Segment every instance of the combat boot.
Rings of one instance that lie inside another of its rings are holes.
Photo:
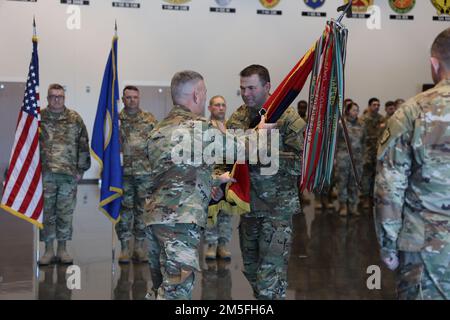
[[[134,250],[133,255],[133,260],[136,262],[147,262],[148,260],[147,254],[146,253],[144,249],[144,241],[142,240],[135,240]]]
[[[349,207],[349,213],[355,216],[360,216],[360,212],[358,210],[358,204],[351,204]]]
[[[39,261],[39,265],[45,266],[55,262],[55,258],[53,240],[52,241],[46,242],[45,245],[45,251],[43,255]]]
[[[323,195],[322,198],[322,208],[325,209],[335,209],[332,203],[332,201],[330,201],[329,196],[330,195]]]
[[[208,244],[208,246],[207,250],[205,254],[205,259],[210,260],[216,259],[217,251],[217,245],[215,244]]]
[[[58,241],[57,256],[58,263],[59,262],[63,264],[71,264],[73,263],[73,259],[68,253],[66,249],[66,241]]]
[[[364,196],[362,203],[362,208],[366,210],[369,209],[370,209],[371,205],[371,200],[370,196]]]
[[[227,260],[231,259],[231,252],[230,252],[225,244],[219,244],[218,248],[217,249],[217,254],[219,258],[223,259],[227,259]]]
[[[118,260],[120,264],[121,263],[128,263],[130,262],[129,245],[129,241],[121,241],[121,253]]]
[[[315,208],[317,210],[321,210],[323,208],[322,205],[322,196],[318,195],[315,195],[314,199],[315,203],[314,209]]]
[[[339,214],[342,218],[343,217],[347,216],[348,211],[347,204],[345,203],[340,203],[339,210]]]

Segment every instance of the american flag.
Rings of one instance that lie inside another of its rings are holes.
[[[33,40],[33,49],[22,107],[21,108],[15,134],[15,138],[3,191],[1,203],[1,208],[9,212],[42,228],[43,210],[43,199],[42,172],[40,159],[39,138],[40,112],[39,83],[39,65],[37,49],[37,39],[34,35]]]

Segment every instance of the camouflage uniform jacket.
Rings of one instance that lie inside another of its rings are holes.
[[[65,174],[75,176],[78,174],[82,175],[85,171],[89,169],[91,164],[88,133],[82,119],[78,113],[65,107],[64,112],[58,113],[51,112],[47,107],[41,111],[40,144],[40,150],[43,172],[49,172]]]
[[[305,123],[294,108],[290,106],[277,121],[280,139],[279,144],[279,169],[276,174],[268,176],[260,175],[260,164],[249,164],[251,187],[251,215],[262,216],[268,215],[275,216],[284,216],[294,214],[299,210],[298,200],[292,201],[286,197],[291,197],[290,191],[297,194],[296,188],[298,177],[301,173],[301,157],[303,146],[303,134]],[[227,122],[227,129],[240,129],[247,130],[259,112],[252,109],[245,105],[242,105],[235,111]]]
[[[360,118],[363,124],[364,134],[364,151],[363,155],[366,159],[367,162],[371,159],[376,160],[377,144],[378,140],[381,133],[381,125],[384,117],[377,113],[377,114],[373,115],[369,112],[368,112]]]
[[[376,228],[378,240],[382,250],[382,254],[399,250],[404,251],[417,252],[425,248],[439,251],[445,243],[450,244],[450,80],[443,80],[435,88],[420,94],[403,104],[391,118],[386,129],[381,137],[378,152],[377,175],[375,185],[375,193],[377,202],[376,211]]]
[[[362,163],[362,159],[361,157],[363,148],[364,136],[364,132],[363,125],[359,118],[352,120],[346,117],[346,123],[347,128],[355,164]],[[346,144],[342,127],[339,124],[339,131],[337,149],[336,153],[337,153],[336,157],[341,161],[349,161],[348,149]],[[340,174],[337,171],[336,174]]]
[[[207,210],[210,199],[211,188],[219,183],[212,176],[214,164],[208,164],[204,161],[195,161],[195,159],[201,160],[204,146],[195,150],[194,146],[205,141],[211,141],[211,137],[199,137],[195,129],[200,123],[201,133],[212,128],[211,123],[206,119],[196,115],[184,106],[174,106],[166,118],[157,125],[151,134],[148,146],[150,163],[152,170],[151,177],[152,181],[151,196],[146,200],[144,216],[145,225],[158,224],[193,223],[202,227],[206,227],[207,217]],[[186,145],[185,135],[190,135],[191,151],[187,158],[192,160],[178,163],[172,159],[172,153],[182,144]],[[182,136],[181,142],[176,138]]]
[[[155,118],[151,113],[140,110],[137,114],[129,114],[123,109],[120,113],[120,129],[121,147],[123,155],[123,168],[125,176],[148,175],[151,169],[148,157],[148,141],[151,133],[157,122]]]

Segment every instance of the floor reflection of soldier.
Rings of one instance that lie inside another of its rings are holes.
[[[206,260],[206,264],[207,268],[202,271],[202,291],[201,300],[232,300],[231,293],[232,284],[231,277],[231,273],[229,269],[230,264],[230,260],[220,259],[215,260]]]
[[[114,290],[114,300],[130,300],[130,294],[132,283],[129,279],[129,275],[131,266],[130,264],[121,264],[119,265],[120,273],[120,277]]]
[[[288,290],[295,290],[295,300],[305,299],[308,290],[308,277],[307,273],[308,267],[308,245],[309,239],[306,219],[305,215],[293,215],[293,232],[292,247],[289,260],[288,269]]]
[[[133,275],[134,280],[132,286],[132,299],[135,300],[144,300],[147,293],[147,278],[145,274],[145,270],[149,267],[145,264],[133,264]]]
[[[147,281],[144,272],[147,267],[147,264],[139,264],[137,263],[132,265],[130,264],[120,264],[120,276],[116,286],[114,290],[114,300],[143,300],[146,298],[147,290]],[[134,279],[130,280],[130,273],[132,267],[133,269],[133,278]]]
[[[71,300],[72,296],[72,291],[67,287],[66,274],[67,269],[69,265],[50,265],[48,266],[41,266],[40,270],[44,275],[43,279],[39,282],[38,295],[38,300]],[[54,281],[54,271],[56,267],[56,281]]]

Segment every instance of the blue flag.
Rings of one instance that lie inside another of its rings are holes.
[[[100,210],[115,224],[119,219],[119,213],[121,205],[121,198],[123,193],[122,184],[122,170],[120,158],[119,120],[117,104],[119,99],[117,68],[117,35],[113,39],[112,46],[105,70],[101,89],[93,131],[91,146],[93,157],[99,162],[101,171]]]

